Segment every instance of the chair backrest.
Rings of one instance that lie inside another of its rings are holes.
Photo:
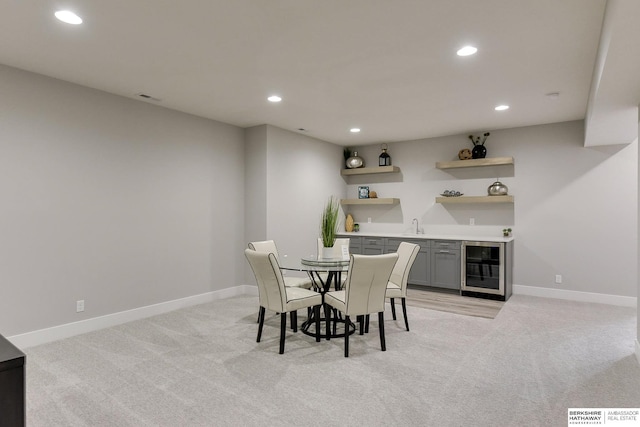
[[[279,267],[278,262],[274,254],[262,252],[250,249],[245,249],[245,255],[254,273],[258,285],[260,305],[270,310],[278,312],[284,312],[285,310],[287,296],[282,273]]]
[[[389,281],[397,285],[401,288],[402,297],[406,297],[406,291],[409,273],[420,249],[419,245],[406,242],[401,242],[397,250],[398,260],[395,265],[391,274]]]
[[[380,255],[351,255],[348,276],[345,286],[345,300],[346,310],[345,314],[350,316],[374,313],[384,311],[386,289],[391,273],[398,258],[398,253],[391,253]]]
[[[342,258],[342,247],[345,246],[349,249],[350,242],[350,238],[336,238],[334,245],[331,252],[331,258]],[[317,245],[317,251],[318,257],[322,257],[324,245],[322,239],[322,238],[318,238]]]
[[[248,243],[248,248],[258,252],[269,253],[273,253],[279,262],[279,256],[275,242],[272,240],[252,242]]]

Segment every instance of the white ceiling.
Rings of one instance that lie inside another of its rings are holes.
[[[308,135],[341,145],[359,145],[484,131],[585,118],[606,4],[605,0],[311,0],[95,0],[0,0],[0,63],[131,98],[142,92],[161,101],[142,101],[244,127],[268,123],[292,131],[303,127]],[[56,21],[52,13],[61,8],[73,10],[85,20],[79,27]],[[479,48],[477,55],[459,58],[454,52],[468,43]],[[270,104],[265,98],[275,92],[284,98],[280,104]],[[512,107],[504,112],[495,112],[494,106],[505,102]],[[350,127],[362,127],[361,134],[350,134]],[[556,100],[544,95],[559,91]]]

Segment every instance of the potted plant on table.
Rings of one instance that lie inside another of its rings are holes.
[[[320,232],[324,248],[332,248],[334,245],[338,231],[339,221],[339,202],[331,196],[326,204],[321,217],[321,228]],[[324,254],[318,254],[324,256]]]

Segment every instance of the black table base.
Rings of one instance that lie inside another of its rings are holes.
[[[327,340],[334,338],[341,338],[345,337],[345,332],[337,333],[337,323],[345,324],[345,320],[340,312],[323,303],[324,313],[324,317],[320,317],[320,337]],[[322,294],[324,302],[324,294],[330,290],[332,283],[335,290],[339,290],[341,285],[341,272],[329,272],[325,282],[318,272],[310,271],[308,273],[315,289]],[[300,329],[304,334],[315,337],[315,316],[313,311],[308,311],[309,315],[308,319],[303,322]],[[351,321],[349,326],[344,328],[351,336],[356,330],[356,326]],[[323,327],[326,323],[328,317],[332,326],[329,332]]]

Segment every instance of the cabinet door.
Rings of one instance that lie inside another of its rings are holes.
[[[386,238],[385,243],[385,253],[395,253],[397,250],[401,242],[406,241],[408,240],[406,240],[394,238]],[[415,242],[410,242],[413,243]]]
[[[351,254],[362,254],[362,237],[350,237],[350,241],[349,252]]]
[[[421,246],[421,248],[418,253],[409,274],[408,282],[409,284],[422,285],[428,286],[430,281],[429,273],[430,269],[430,263],[429,248]]]
[[[460,252],[459,250],[437,249],[432,249],[431,256],[431,286],[452,289],[461,289],[461,280],[460,275],[461,269]]]
[[[363,246],[362,250],[362,254],[367,255],[378,255],[383,254],[383,249],[385,249],[381,246],[375,247],[377,246]]]
[[[392,239],[387,239],[385,246],[385,253],[396,253],[399,246],[400,242],[405,241],[419,245],[420,249],[409,273],[408,284],[428,286],[430,281],[429,270],[430,272],[430,257],[429,240],[418,240]]]

